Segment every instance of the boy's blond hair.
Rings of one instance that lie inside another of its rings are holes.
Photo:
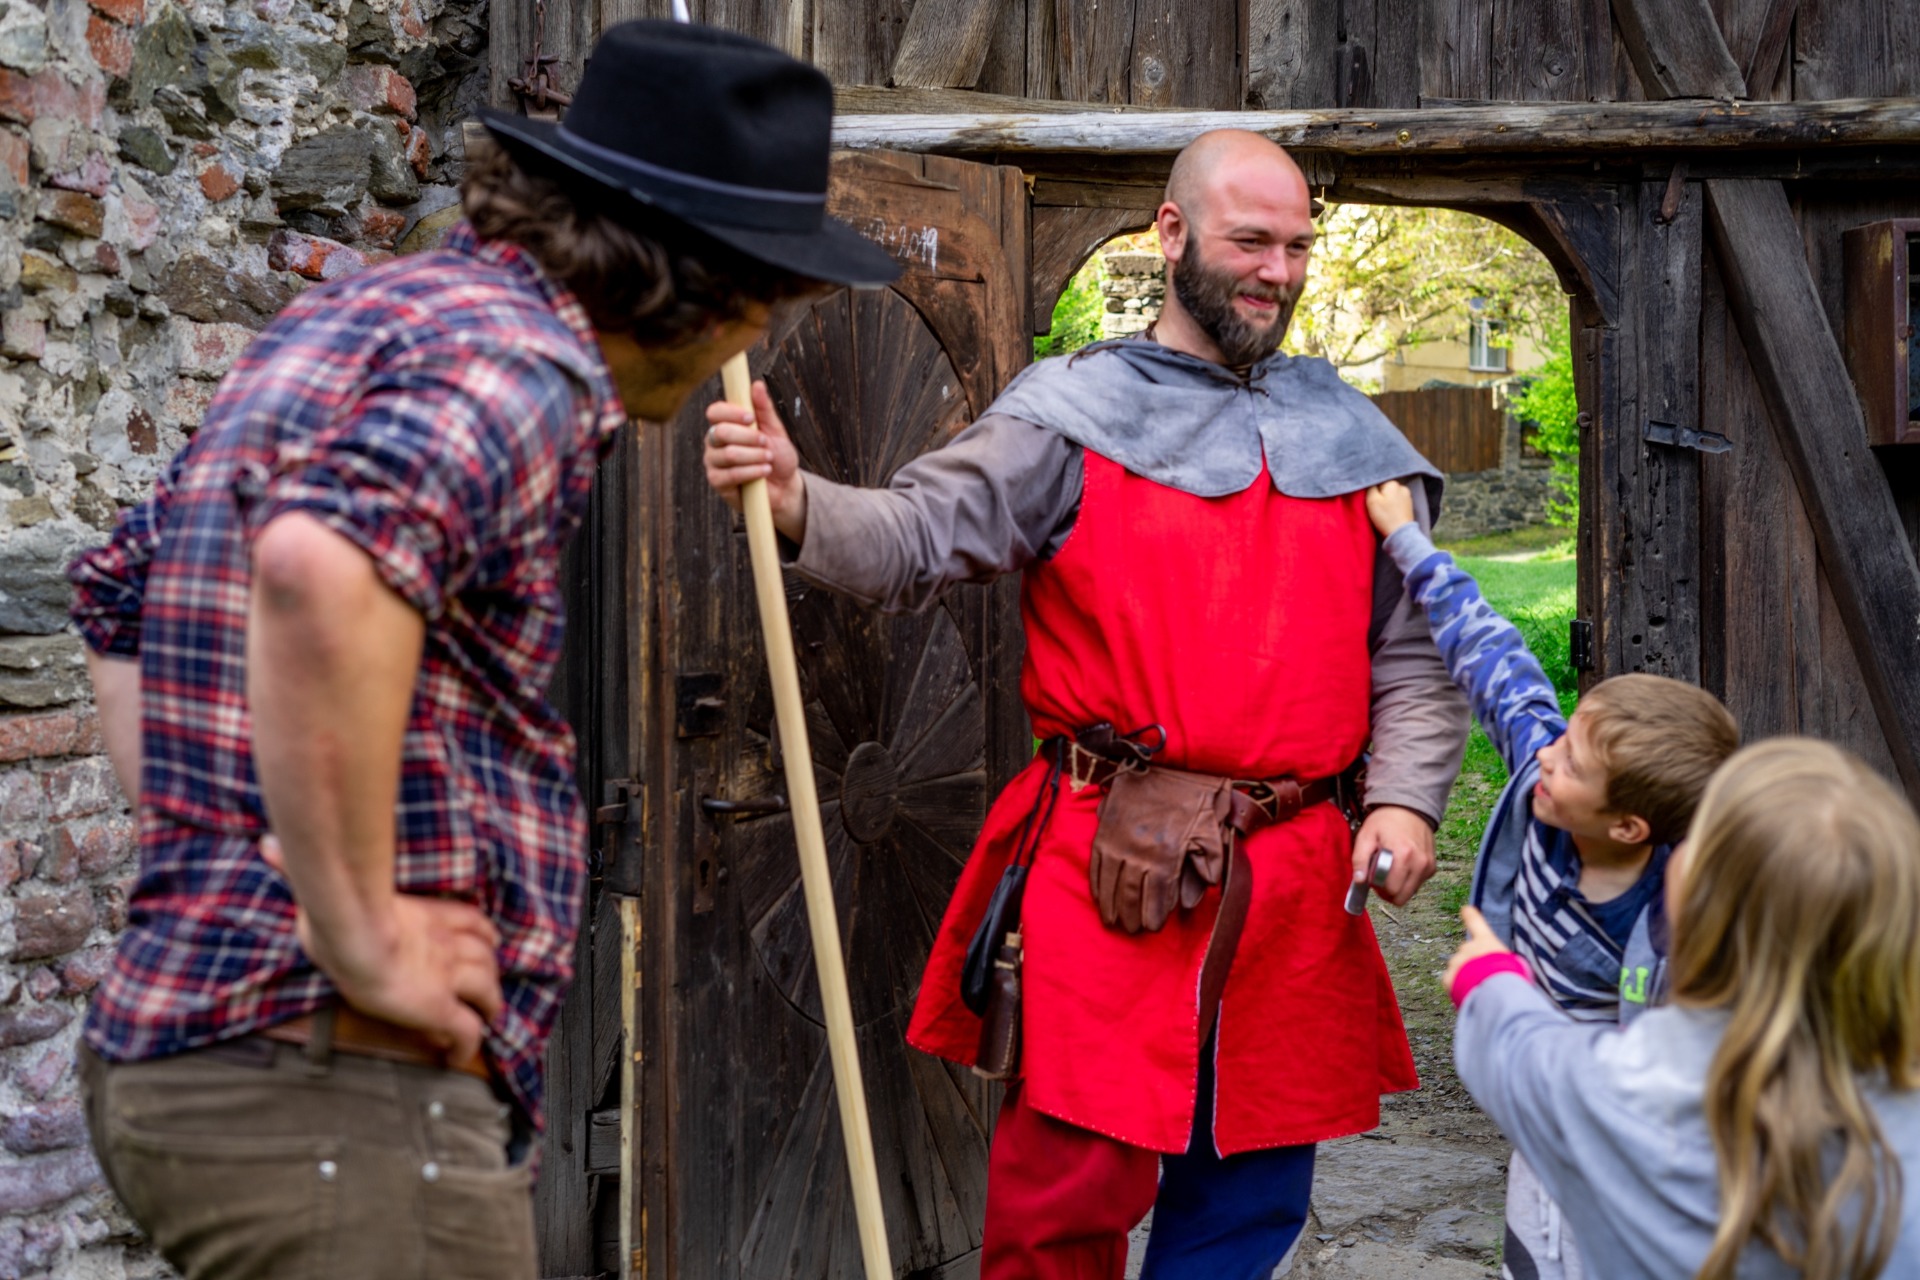
[[[1582,697],[1579,706],[1598,763],[1607,776],[1606,803],[1611,811],[1640,816],[1649,823],[1651,843],[1670,844],[1683,837],[1710,776],[1741,745],[1736,721],[1717,698],[1694,685],[1666,677],[1632,673],[1602,681]]]

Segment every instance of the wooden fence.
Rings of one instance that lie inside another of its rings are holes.
[[[1444,474],[1471,473],[1501,467],[1506,415],[1495,403],[1492,387],[1444,387],[1379,394],[1371,397],[1386,416],[1398,426],[1420,452]]]

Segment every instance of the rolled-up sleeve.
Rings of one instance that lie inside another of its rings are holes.
[[[1466,698],[1452,680],[1431,635],[1424,610],[1408,597],[1403,577],[1391,558],[1383,552],[1376,557],[1372,651],[1371,751],[1365,800],[1367,806],[1396,805],[1415,810],[1437,825],[1461,765],[1469,724]],[[1432,522],[1425,482],[1414,476],[1410,480],[1416,520],[1423,531],[1430,531]]]
[[[1077,513],[1083,482],[1082,450],[1054,432],[1017,418],[988,414],[946,444],[904,465],[883,488],[848,487],[808,473],[806,531],[793,566],[808,579],[888,612],[919,612],[955,583],[987,581],[1053,553]]]
[[[107,544],[80,554],[67,568],[67,577],[75,592],[68,613],[87,646],[99,655],[130,659],[139,656],[148,569],[159,545],[175,486],[181,471],[195,451],[197,440],[176,454],[145,500],[123,511]]]
[[[592,407],[585,388],[561,367],[542,358],[448,343],[417,347],[372,378],[365,394],[328,429],[285,444],[246,513],[251,532],[290,511],[309,514],[364,550],[387,585],[430,619],[519,537],[537,535],[540,514],[549,511],[561,479],[559,459]]]

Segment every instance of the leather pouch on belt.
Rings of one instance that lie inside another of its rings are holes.
[[[1113,777],[1101,805],[1089,863],[1090,887],[1104,924],[1132,933],[1162,929],[1177,905],[1184,909],[1197,904],[1209,886],[1220,883],[1227,855],[1227,827],[1232,811],[1231,779],[1157,767],[1138,772],[1124,770]]]

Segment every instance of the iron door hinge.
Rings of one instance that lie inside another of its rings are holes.
[[[1594,670],[1593,648],[1593,626],[1590,620],[1575,618],[1569,622],[1569,664],[1576,672],[1586,672]]]

